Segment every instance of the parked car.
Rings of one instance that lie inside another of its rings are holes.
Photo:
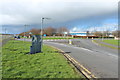
[[[17,39],[20,39],[20,36],[18,36]]]
[[[14,36],[14,38],[20,39],[20,36]]]
[[[17,38],[17,36],[14,36],[14,38]]]

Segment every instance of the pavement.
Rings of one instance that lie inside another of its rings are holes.
[[[72,57],[86,68],[94,75],[99,78],[118,78],[118,50],[116,50],[100,46],[97,45],[92,42],[92,39],[75,39],[72,41],[74,45],[72,45],[66,44],[67,40],[49,41],[43,41],[43,43],[48,45],[53,46],[62,50],[67,53]],[[29,39],[25,39],[25,41],[32,41]]]

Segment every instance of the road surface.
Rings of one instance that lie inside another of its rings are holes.
[[[76,46],[64,44],[61,43],[65,41],[62,41],[60,44],[60,41],[53,41],[49,42],[51,41],[47,42],[49,41],[44,41],[45,44],[53,46],[58,48],[68,53],[69,51],[69,55],[72,57],[85,67],[95,75],[96,77],[101,78],[118,78],[118,50],[111,49],[104,47],[99,46],[93,43],[91,39],[87,40],[89,39],[76,39],[75,41],[74,39],[74,44],[76,44]],[[77,46],[79,47],[76,47]]]

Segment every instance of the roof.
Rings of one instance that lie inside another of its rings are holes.
[[[86,32],[68,32],[71,33],[88,33]]]

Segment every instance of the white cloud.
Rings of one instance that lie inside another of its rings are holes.
[[[80,18],[85,18],[91,16],[107,14],[117,11],[118,1],[118,0],[85,0],[52,0],[53,1],[47,0],[1,0],[0,3],[0,18],[1,16],[0,24],[29,24],[40,23],[41,16],[42,17],[48,17],[52,18],[49,22],[53,23],[58,22],[63,22]]]
[[[104,24],[101,26],[93,26],[87,29],[90,31],[108,31],[106,30],[111,31],[119,30],[118,29],[118,24],[114,23],[110,24]]]
[[[97,26],[85,27],[84,26],[74,27],[70,29],[70,32],[84,32],[88,31],[92,32],[97,31],[113,31],[118,30],[118,24],[116,23],[110,23],[112,24],[108,23],[110,24],[104,24],[100,26]]]
[[[82,29],[79,25],[79,27],[74,27],[70,29],[70,32],[81,32],[85,31],[85,28],[82,27]]]

